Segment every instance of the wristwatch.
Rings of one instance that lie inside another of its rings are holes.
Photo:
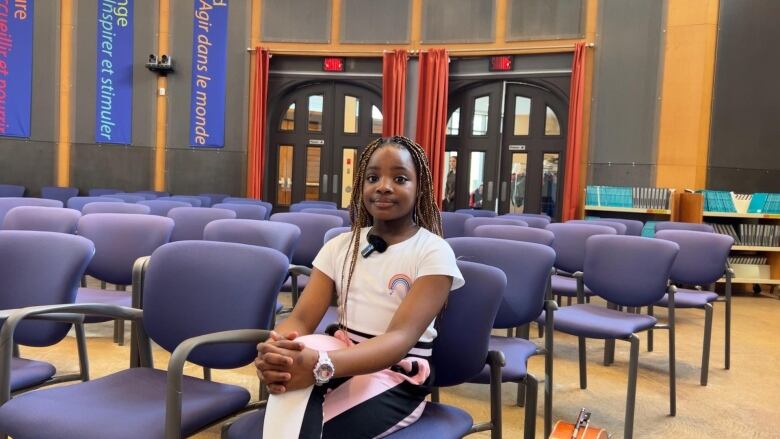
[[[319,357],[318,361],[315,365],[313,371],[316,386],[320,386],[326,384],[335,375],[335,368],[326,351],[319,351]]]

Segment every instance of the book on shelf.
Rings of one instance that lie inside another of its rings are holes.
[[[733,224],[727,224],[713,223],[712,225],[716,232],[730,236],[734,239],[734,245],[752,246],[761,247],[780,247],[780,225],[764,224],[742,223],[738,224],[739,234]]]
[[[586,186],[586,206],[612,207],[650,209],[669,209],[669,201],[672,191],[666,188],[644,187],[590,186]]]
[[[780,194],[774,193],[765,193],[739,194],[732,192],[708,190],[701,190],[704,200],[704,212],[711,212],[743,213],[764,214],[780,214]]]
[[[768,265],[768,258],[765,256],[732,256],[728,258],[728,260],[730,265],[740,264],[741,265]]]

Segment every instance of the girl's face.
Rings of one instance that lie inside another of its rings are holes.
[[[413,160],[408,150],[402,146],[392,144],[378,148],[369,159],[363,183],[363,203],[375,222],[397,220],[407,216],[411,217],[417,197],[417,175]]]

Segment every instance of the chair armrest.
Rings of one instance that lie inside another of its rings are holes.
[[[312,268],[304,266],[291,264],[288,270],[291,275],[295,276],[299,275],[303,275],[310,276],[312,272]]]
[[[70,313],[55,313],[51,314],[34,315],[29,317],[30,319],[52,321],[76,324],[83,323],[86,317],[82,314]],[[0,321],[3,321],[10,317],[13,313],[18,311],[23,308],[16,309],[0,310]]]
[[[167,375],[166,398],[165,431],[165,438],[172,439],[181,437],[182,381],[184,364],[193,350],[199,346],[222,343],[258,343],[267,339],[271,332],[267,330],[251,329],[243,329],[218,332],[189,338],[178,345],[172,354],[168,366]]]
[[[131,306],[134,308],[142,309],[143,288],[143,284],[147,268],[150,260],[150,256],[145,256],[137,259],[134,263],[132,273],[132,299]]]
[[[0,330],[0,406],[10,399],[10,364],[12,355],[13,337],[17,325],[23,320],[27,318],[39,317],[46,314],[55,318],[70,318],[70,314],[77,314],[98,315],[129,320],[139,320],[144,316],[141,310],[114,305],[102,304],[60,304],[58,305],[47,305],[23,308],[14,311],[7,317]]]
[[[288,271],[291,276],[291,282],[292,304],[294,308],[296,305],[300,295],[298,284],[298,276],[302,275],[311,276],[312,269],[308,267],[299,265],[295,265],[291,264],[288,269]]]

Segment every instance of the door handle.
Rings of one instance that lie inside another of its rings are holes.
[[[500,193],[500,201],[505,203],[506,199],[507,182],[503,181],[501,184]]]
[[[489,181],[488,183],[487,192],[487,201],[492,201],[493,199],[493,181]]]
[[[292,186],[291,180],[292,179],[288,177],[287,180],[286,189],[291,189],[291,184]]]
[[[339,178],[338,174],[333,174],[333,180],[332,194],[336,195],[337,193],[338,195],[338,184]]]
[[[327,194],[328,182],[328,175],[323,173],[322,178],[323,183],[321,187],[321,192]]]

